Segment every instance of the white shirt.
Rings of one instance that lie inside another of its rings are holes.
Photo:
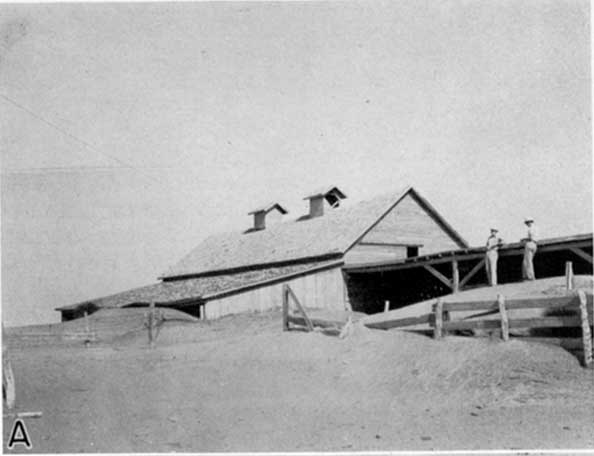
[[[527,239],[532,241],[537,242],[538,238],[538,230],[535,224],[533,223],[528,227],[527,232]]]
[[[497,250],[500,245],[502,242],[501,238],[500,238],[495,235],[491,235],[487,240],[486,246],[488,251],[493,250]]]

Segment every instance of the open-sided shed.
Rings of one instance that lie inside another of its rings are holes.
[[[365,264],[347,265],[343,268],[353,295],[351,303],[355,311],[364,309],[367,313],[379,312],[384,309],[386,300],[390,300],[390,308],[396,308],[413,303],[479,286],[484,286],[488,283],[485,266],[485,247],[478,247],[446,251],[404,259],[391,261],[371,262]],[[593,274],[592,257],[593,238],[592,233],[539,240],[537,253],[534,259],[534,265],[537,279],[564,275],[566,262],[571,262],[574,274]],[[522,280],[522,269],[523,243],[504,244],[499,251],[498,271],[499,283],[517,282]]]

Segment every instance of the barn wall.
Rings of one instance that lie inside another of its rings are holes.
[[[344,258],[346,264],[368,263],[382,261],[396,260],[406,258],[407,252],[406,246],[401,246],[373,244],[358,244],[348,251]]]
[[[435,219],[426,211],[412,195],[408,194],[398,203],[394,209],[363,238],[360,242],[373,243],[381,243],[415,245],[422,245],[419,249],[419,255],[429,254],[446,250],[454,250],[460,247]]]
[[[346,293],[341,268],[336,268],[318,272],[292,279],[285,282],[266,286],[234,295],[209,301],[205,304],[205,319],[214,319],[226,315],[247,312],[258,312],[282,307],[282,285],[288,283],[304,307],[343,310],[347,304],[345,299]]]

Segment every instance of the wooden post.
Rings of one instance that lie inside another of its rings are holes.
[[[443,299],[439,298],[435,305],[435,317],[434,338],[437,339],[442,338],[443,332]]]
[[[452,289],[453,293],[455,293],[459,292],[460,284],[458,261],[453,259],[452,264]]]
[[[88,312],[86,311],[84,312],[85,330],[85,336],[86,338],[84,342],[85,343],[85,347],[89,348],[92,338],[90,324],[88,317]]]
[[[3,346],[2,368],[3,382],[3,388],[5,393],[6,399],[6,405],[8,409],[14,408],[16,398],[15,383],[14,377],[10,361],[8,358],[8,354],[7,349]]]
[[[154,316],[155,303],[151,302],[149,306],[148,319],[148,331],[149,347],[152,348],[154,347],[153,329],[154,325],[154,320],[155,314]]]
[[[505,342],[509,340],[509,324],[508,317],[505,305],[505,299],[503,295],[497,294],[497,299],[499,310],[501,321],[501,326],[502,338]]]
[[[291,288],[287,285],[286,286],[287,290],[289,294],[295,303],[299,311],[302,315],[306,323],[306,325],[308,329],[308,331],[313,331],[314,329],[313,325],[309,317],[305,311],[304,307],[303,307]]]
[[[390,309],[390,302],[391,301],[387,300],[386,299],[384,309],[384,313],[389,311]]]
[[[573,289],[573,275],[572,262],[566,262],[565,265],[565,270],[566,286],[566,290],[569,290],[568,291]]]
[[[289,307],[288,298],[289,300],[288,291],[288,287],[285,283],[282,288],[282,325],[283,331],[289,331],[288,314],[288,305]]]
[[[582,331],[582,337],[584,357],[584,366],[589,368],[592,364],[592,337],[589,323],[587,307],[587,301],[585,292],[582,290],[578,290],[578,294],[580,303],[580,312]]]

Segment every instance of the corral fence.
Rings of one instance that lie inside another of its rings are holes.
[[[440,339],[449,332],[460,331],[500,331],[503,341],[509,340],[511,329],[579,328],[581,332],[580,348],[583,349],[583,364],[587,367],[593,366],[593,344],[592,340],[594,313],[594,301],[592,291],[574,290],[574,276],[571,262],[566,262],[565,293],[559,296],[519,297],[507,298],[499,293],[496,300],[473,300],[453,302],[451,296],[447,301],[443,298],[438,298],[432,307],[432,312],[421,315],[366,323],[367,327],[375,329],[385,329],[402,328],[420,325],[428,325],[432,328],[434,339]],[[508,312],[523,309],[542,309],[546,315],[530,318],[510,318]],[[499,319],[486,319],[482,317],[499,313]],[[452,317],[461,312],[467,313],[456,320]],[[467,312],[478,312],[469,316]]]
[[[586,367],[592,366],[592,329],[594,317],[594,301],[592,293],[579,290],[564,296],[523,298],[514,298],[506,299],[501,293],[495,301],[481,301],[445,302],[441,297],[433,306],[433,316],[427,320],[433,328],[434,339],[440,339],[449,331],[478,330],[500,330],[503,341],[509,340],[509,329],[560,328],[581,328],[584,358],[583,362]],[[522,309],[540,309],[558,312],[563,311],[569,315],[549,316],[543,316],[528,318],[510,318],[508,311]],[[499,319],[453,319],[452,314],[456,312],[467,312],[470,311],[482,311],[486,313],[499,313]]]

